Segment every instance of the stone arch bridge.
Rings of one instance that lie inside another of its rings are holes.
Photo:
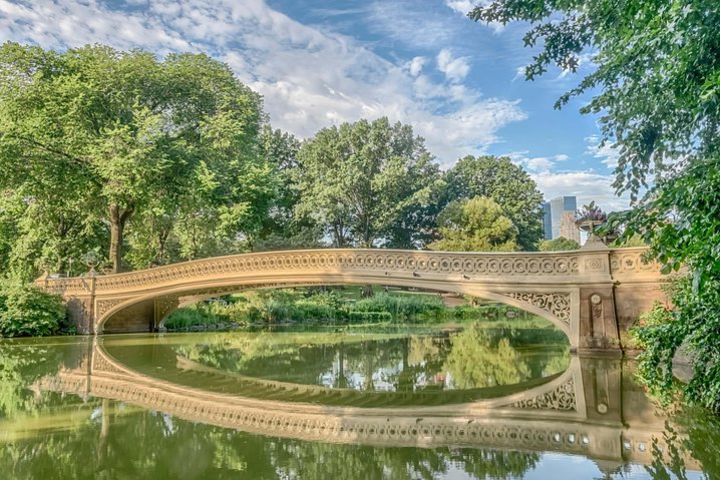
[[[37,285],[63,296],[79,332],[89,334],[157,331],[169,313],[181,306],[203,299],[249,289],[320,285],[370,284],[409,287],[474,296],[514,306],[548,319],[566,334],[573,350],[621,350],[626,330],[656,300],[666,300],[660,286],[663,280],[657,264],[643,262],[644,248],[611,249],[603,247],[563,252],[461,253],[378,249],[322,249],[252,253],[204,259],[126,273],[65,278],[52,278],[47,275],[37,280]]]

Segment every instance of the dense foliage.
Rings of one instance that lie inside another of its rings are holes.
[[[425,148],[423,139],[414,135],[411,127],[398,123],[391,125],[385,117],[371,122],[362,120],[320,130],[315,137],[301,146],[298,156],[303,168],[299,180],[301,195],[296,210],[298,214],[312,216],[331,238],[334,247],[353,246],[370,247],[384,245],[412,247],[426,227],[411,213],[430,202],[431,188],[439,175],[439,168]]]
[[[652,253],[669,273],[685,265],[691,278],[674,290],[672,312],[655,316],[652,323],[637,330],[639,339],[649,349],[643,358],[643,371],[649,384],[666,384],[674,354],[680,344],[688,344],[697,375],[686,389],[689,398],[717,410],[720,373],[717,336],[720,329],[719,289],[720,285],[720,204],[718,200],[720,164],[720,3],[715,0],[493,0],[472,10],[468,16],[477,21],[499,22],[522,21],[531,23],[524,43],[541,47],[524,74],[531,80],[544,73],[553,64],[566,71],[576,71],[584,54],[592,60],[592,71],[557,102],[559,108],[574,96],[589,92],[595,96],[580,111],[599,114],[604,143],[614,146],[619,154],[615,185],[619,192],[629,191],[637,205],[626,216],[615,216],[615,223],[626,223],[625,236],[639,235],[652,246]]]
[[[560,237],[550,240],[545,240],[540,243],[539,248],[540,251],[562,251],[575,250],[580,248],[579,243],[574,240],[571,240],[564,237]]]
[[[22,284],[3,280],[0,284],[0,336],[8,337],[49,335],[57,332],[65,319],[66,313],[65,308],[60,297],[46,292],[32,285]]]
[[[479,157],[467,156],[458,161],[445,175],[445,187],[441,194],[444,204],[461,199],[468,199],[479,196],[489,198],[498,204],[502,210],[503,215],[511,220],[517,232],[517,243],[520,250],[535,250],[542,237],[542,209],[543,197],[536,184],[520,166],[513,164],[508,157],[483,156]]]
[[[0,161],[3,210],[0,222],[18,237],[9,249],[10,269],[69,271],[71,258],[77,260],[89,248],[108,241],[108,258],[114,272],[128,263],[136,267],[215,254],[224,250],[239,237],[256,231],[265,215],[272,186],[269,166],[259,153],[258,138],[263,117],[260,97],[236,79],[227,66],[204,55],[172,54],[160,61],[152,54],[140,51],[120,52],[104,46],[89,46],[60,53],[6,42],[0,49]],[[127,242],[132,250],[124,256]]]
[[[441,213],[438,220],[440,239],[429,244],[429,248],[434,250],[457,251],[511,251],[516,249],[517,229],[511,220],[503,214],[503,210],[496,202],[489,198],[483,197],[475,197],[451,202]]]

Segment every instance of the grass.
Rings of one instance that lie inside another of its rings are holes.
[[[434,324],[473,321],[481,321],[495,328],[517,327],[524,324],[528,328],[546,328],[551,325],[545,320],[509,306],[497,304],[489,304],[477,306],[465,305],[450,307],[445,305],[441,296],[437,294],[396,290],[375,289],[376,293],[370,297],[362,297],[362,287],[325,289],[309,288],[254,291],[201,303],[174,311],[164,323],[169,330],[222,330],[254,325],[286,324],[291,323],[338,325],[373,324]]]

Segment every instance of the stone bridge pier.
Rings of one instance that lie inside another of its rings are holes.
[[[250,289],[291,287],[317,285],[363,285],[370,284],[407,287],[472,296],[517,307],[547,319],[567,335],[572,349],[578,351],[619,351],[630,346],[627,336],[628,328],[656,301],[667,302],[662,289],[663,278],[657,264],[643,262],[644,248],[611,249],[597,245],[591,248],[565,252],[460,253],[375,249],[320,249],[243,254],[198,260],[120,274],[66,278],[42,277],[36,281],[39,286],[63,296],[79,332],[91,334],[157,331],[170,313],[179,307],[199,300]]]

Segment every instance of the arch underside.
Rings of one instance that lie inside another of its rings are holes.
[[[285,410],[289,407],[293,412],[321,415],[358,415],[377,414],[383,416],[409,416],[428,415],[451,416],[461,413],[471,415],[485,415],[489,409],[504,413],[518,413],[522,411],[534,414],[541,413],[549,417],[582,418],[587,405],[584,396],[582,371],[578,357],[573,355],[565,371],[546,378],[515,385],[526,387],[519,391],[486,398],[481,398],[464,403],[408,406],[392,405],[377,407],[338,405],[268,398],[257,398],[229,393],[204,391],[191,386],[148,376],[124,364],[115,357],[100,342],[93,345],[94,357],[91,375],[108,375],[115,379],[122,377],[130,377],[132,386],[144,385],[164,387],[187,398],[197,393],[206,400],[210,397],[236,400],[241,400],[247,409],[258,408],[277,412]],[[327,388],[308,385],[293,384],[293,391],[304,388],[329,390]],[[380,395],[393,395],[383,391]],[[335,393],[339,389],[329,389]],[[276,384],[282,382],[269,381]]]
[[[227,278],[208,281],[180,283],[138,291],[130,295],[99,297],[96,301],[96,333],[111,333],[117,330],[107,327],[121,318],[132,314],[148,316],[148,331],[159,327],[166,317],[180,306],[204,299],[255,289],[287,288],[312,286],[377,285],[416,288],[433,291],[467,295],[513,306],[546,319],[568,336],[571,346],[575,346],[576,328],[572,319],[576,316],[577,288],[570,288],[564,285],[496,284],[447,280],[368,275],[339,275],[329,274],[297,277],[287,276]]]

